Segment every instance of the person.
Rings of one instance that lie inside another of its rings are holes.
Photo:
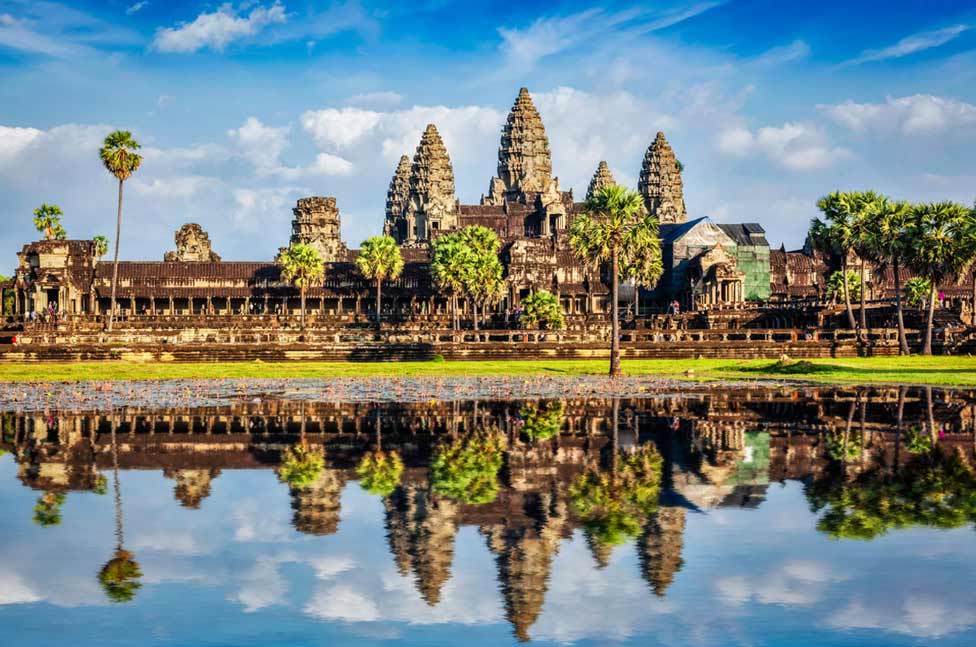
[[[945,292],[940,290],[938,294],[939,306],[940,308],[944,308],[945,304]]]

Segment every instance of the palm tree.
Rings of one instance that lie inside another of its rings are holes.
[[[142,157],[134,152],[141,147],[129,131],[115,131],[107,136],[99,153],[104,166],[118,181],[118,204],[111,291],[110,310],[106,329],[111,332],[115,313],[118,272],[118,262],[123,200],[123,184],[141,165]]]
[[[910,265],[914,271],[931,282],[926,323],[926,332],[922,351],[922,355],[932,355],[932,338],[936,292],[940,285],[959,276],[970,261],[963,243],[969,209],[952,201],[918,205],[913,209],[910,236],[913,250]]]
[[[431,263],[431,271],[434,281],[440,289],[449,293],[451,298],[454,331],[459,329],[458,304],[458,296],[471,282],[471,276],[475,258],[472,249],[456,233],[442,236],[433,241],[433,257]]]
[[[102,235],[97,235],[93,237],[95,258],[101,258],[108,252],[109,242],[108,238]]]
[[[66,233],[60,221],[64,213],[59,206],[43,204],[33,211],[34,217],[34,224],[37,231],[43,234],[46,240],[63,240],[67,238]]]
[[[859,274],[861,286],[859,312],[859,325],[862,341],[866,341],[867,328],[866,309],[866,265],[868,260],[877,261],[874,232],[877,228],[877,207],[882,197],[871,191],[865,192],[854,192],[849,194],[851,207],[850,218],[852,238],[851,242],[853,250],[859,259]]]
[[[479,225],[465,227],[458,232],[459,239],[468,246],[472,253],[471,264],[465,289],[470,296],[473,307],[473,322],[475,331],[479,328],[479,310],[484,318],[488,304],[494,302],[504,294],[503,268],[498,256],[501,245],[497,235],[492,229]]]
[[[895,201],[882,196],[875,203],[873,229],[868,234],[868,245],[872,251],[872,256],[883,265],[890,264],[893,269],[900,353],[906,355],[910,353],[904,328],[903,305],[900,271],[904,265],[910,251],[910,243],[908,236],[911,217],[911,205],[903,201]]]
[[[968,269],[972,278],[970,311],[971,315],[970,325],[976,328],[976,202],[973,207],[968,213],[964,219],[961,229],[963,253],[968,259]]]
[[[141,587],[139,580],[142,576],[141,570],[132,553],[124,549],[124,542],[122,504],[118,466],[118,449],[116,431],[118,424],[117,418],[113,416],[111,431],[111,446],[113,465],[116,523],[116,547],[114,555],[103,567],[99,573],[98,578],[108,598],[115,603],[130,602]]]
[[[853,234],[851,226],[851,202],[849,193],[834,192],[818,201],[817,206],[825,216],[826,222],[816,218],[811,221],[810,238],[815,248],[832,256],[839,256],[841,260],[841,268],[842,276],[847,277],[847,258],[852,246]],[[847,283],[843,281],[844,298],[850,329],[857,329]]]
[[[300,322],[301,328],[305,329],[306,291],[309,284],[322,281],[324,277],[324,262],[318,251],[310,245],[299,243],[293,245],[281,253],[278,259],[278,264],[281,269],[281,279],[299,288],[301,301]]]
[[[657,256],[660,260],[660,248],[657,236],[657,222],[653,216],[642,214],[643,200],[640,194],[617,185],[610,185],[602,189],[585,202],[583,212],[571,223],[570,244],[577,257],[584,263],[599,266],[609,261],[610,267],[612,332],[609,375],[614,378],[620,375],[620,361],[618,295],[621,267],[625,268],[646,266],[646,260],[638,262],[644,256]]]
[[[375,281],[376,289],[376,321],[378,326],[381,320],[381,284],[385,280],[398,278],[402,272],[404,263],[400,250],[393,238],[389,236],[375,236],[363,241],[359,254],[355,261],[356,267],[367,279]]]

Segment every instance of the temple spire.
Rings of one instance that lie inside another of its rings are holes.
[[[453,169],[447,150],[435,125],[428,124],[422,136],[413,160],[409,186],[409,197],[406,212],[407,240],[429,241],[434,231],[453,229],[457,227],[457,201],[455,197],[455,189]]]
[[[687,217],[683,195],[683,187],[679,163],[663,132],[658,132],[654,141],[647,150],[643,162],[637,190],[644,196],[645,208],[663,224],[686,222]]]
[[[402,155],[394,174],[389,187],[386,200],[386,215],[384,229],[385,234],[393,237],[400,243],[406,238],[405,225],[403,218],[404,213],[409,197],[412,166],[410,159],[407,155]]]
[[[498,155],[497,178],[492,178],[489,195],[484,202],[491,204],[501,204],[504,200],[517,201],[524,198],[526,193],[542,193],[547,191],[553,181],[551,156],[548,139],[543,123],[527,89],[522,87],[503,127]]]
[[[597,169],[589,185],[586,195],[586,200],[590,199],[605,187],[614,185],[616,183],[606,161],[600,161]]]

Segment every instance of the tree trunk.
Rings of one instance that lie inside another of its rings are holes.
[[[929,431],[932,441],[932,447],[934,449],[938,440],[938,436],[936,431],[935,424],[933,404],[933,392],[931,386],[925,386],[927,416]]]
[[[306,299],[306,295],[304,281],[300,289],[300,325],[301,329],[305,330],[305,321]]]
[[[381,320],[381,279],[377,277],[376,282],[376,322],[379,327]]]
[[[617,377],[621,374],[620,361],[619,328],[619,316],[617,304],[618,300],[618,251],[615,245],[611,253],[611,310],[612,332],[609,377],[613,378]]]
[[[118,200],[116,229],[112,278],[109,316],[107,324],[107,331],[112,332],[116,303],[116,297],[118,273],[118,265],[121,223],[122,219],[123,195],[123,181],[119,179],[118,192]]]
[[[849,328],[852,330],[856,329],[856,325],[850,298],[849,287],[847,277],[847,265],[846,252],[845,255],[842,259],[842,284],[843,292],[849,324]]]
[[[863,341],[867,341],[866,303],[865,274],[865,261],[862,257],[860,261],[859,279],[860,277],[860,303],[859,324]]]
[[[932,355],[932,342],[936,293],[936,285],[933,280],[930,287],[928,310],[926,322],[926,332],[922,351],[922,355]]]
[[[894,282],[896,294],[896,305],[897,323],[899,339],[899,354],[906,355],[910,354],[904,324],[901,283],[899,273],[899,263],[897,257],[893,260]]]
[[[904,410],[906,387],[900,385],[898,395],[898,404],[897,417],[896,438],[894,460],[894,466],[896,472],[900,462],[901,438],[903,430]]]
[[[470,303],[472,307],[473,323],[473,329],[478,332],[479,329],[479,315],[478,306],[477,302],[473,299],[469,299],[469,303]]]

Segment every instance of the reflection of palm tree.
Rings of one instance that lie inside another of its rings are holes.
[[[118,465],[118,454],[116,432],[118,420],[114,419],[111,430],[111,444],[113,467],[114,498],[116,519],[116,548],[114,556],[103,566],[98,576],[99,582],[111,602],[122,603],[131,601],[141,586],[139,579],[142,575],[139,565],[134,559],[134,555],[124,549],[124,536],[122,506]]]
[[[381,420],[378,410],[375,421],[376,439],[376,451],[366,453],[356,468],[357,475],[360,479],[360,484],[367,492],[381,496],[388,496],[398,487],[404,467],[402,459],[396,451],[384,453],[382,449],[381,428]]]
[[[52,492],[46,492],[39,499],[34,508],[34,514],[33,521],[40,526],[45,527],[60,525],[61,520],[61,507],[65,501],[66,495],[62,493]]]

